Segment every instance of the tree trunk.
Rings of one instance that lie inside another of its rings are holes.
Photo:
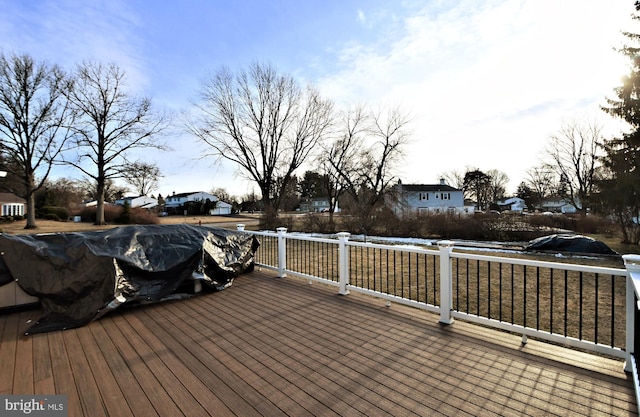
[[[30,190],[27,196],[27,220],[26,224],[25,229],[37,229],[35,211],[35,193]]]
[[[105,219],[104,212],[104,191],[105,187],[104,185],[104,181],[98,181],[97,188],[97,197],[96,214],[96,218],[95,225],[106,225]]]

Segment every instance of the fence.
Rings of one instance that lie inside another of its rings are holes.
[[[341,295],[352,291],[419,308],[439,314],[440,323],[450,324],[460,319],[521,334],[525,344],[528,336],[626,359],[625,370],[631,371],[633,358],[636,323],[637,301],[640,297],[640,265],[635,276],[639,284],[634,288],[632,274],[621,268],[610,268],[483,255],[465,252],[448,241],[439,241],[437,249],[387,245],[350,241],[348,233],[340,233],[334,238],[288,233],[283,227],[275,232],[249,232],[260,236],[261,246],[256,255],[257,265],[276,270],[281,278],[292,274],[338,287]],[[628,269],[640,264],[632,255],[625,255]]]

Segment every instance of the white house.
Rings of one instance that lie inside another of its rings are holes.
[[[513,197],[502,201],[498,201],[497,204],[501,210],[509,210],[513,212],[522,212],[527,209],[527,207],[524,199],[517,197]]]
[[[395,200],[390,204],[396,214],[405,213],[446,213],[469,214],[474,212],[473,206],[464,206],[464,194],[462,190],[447,185],[444,179],[441,179],[439,184],[402,184],[401,180],[394,188],[394,196]]]
[[[165,205],[166,209],[175,209],[183,205],[188,202],[205,202],[207,199],[211,202],[217,202],[218,198],[211,194],[204,192],[194,192],[182,193],[178,194],[174,193],[172,195],[165,198]]]
[[[148,209],[154,208],[158,206],[158,200],[154,198],[146,196],[138,196],[136,197],[124,197],[126,198],[116,200],[114,204],[120,205],[124,205],[126,201],[132,209],[138,207]]]
[[[210,215],[227,215],[231,214],[232,210],[232,205],[228,203],[218,200],[216,204],[215,208],[211,209],[209,212]]]
[[[567,214],[577,213],[577,208],[571,203],[569,199],[559,198],[551,198],[544,201],[540,204],[541,211],[556,212]]]
[[[26,200],[23,199],[11,193],[0,193],[0,216],[24,216],[26,212]]]
[[[330,200],[326,197],[321,198],[317,198],[309,199],[305,201],[300,204],[300,211],[305,212],[317,212],[315,213],[324,212],[328,212],[330,208]],[[334,213],[339,213],[341,210],[338,205],[338,202],[336,201]]]

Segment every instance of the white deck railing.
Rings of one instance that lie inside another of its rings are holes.
[[[338,233],[335,238],[316,237],[305,234],[288,233],[284,227],[274,232],[250,232],[260,237],[261,245],[256,255],[256,265],[278,271],[279,278],[291,274],[338,287],[338,293],[345,295],[352,291],[366,294],[386,300],[419,308],[439,314],[439,323],[452,324],[456,318],[520,334],[524,343],[531,337],[625,359],[624,370],[633,374],[637,399],[640,404],[640,382],[634,348],[640,341],[640,255],[623,255],[625,269],[480,255],[457,250],[451,241],[438,241],[438,249],[386,245],[349,241],[350,233]],[[600,342],[599,327],[608,329],[607,343]],[[535,316],[535,326],[528,323],[527,313]],[[514,311],[519,311],[519,319],[515,319]],[[494,306],[498,298],[498,313]],[[515,294],[516,288],[524,294]],[[577,330],[568,328],[577,324]]]

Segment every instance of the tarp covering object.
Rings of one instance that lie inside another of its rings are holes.
[[[26,293],[39,298],[44,314],[26,333],[36,333],[82,326],[123,304],[145,303],[189,295],[186,284],[198,279],[207,287],[217,291],[227,288],[238,274],[251,271],[254,264],[254,255],[260,243],[253,235],[219,228],[181,224],[174,225],[126,226],[103,231],[26,235],[14,235],[0,234],[0,286],[15,280]]]
[[[614,251],[604,243],[589,237],[580,235],[558,234],[554,234],[538,238],[531,241],[524,249],[528,251],[550,251],[589,254],[618,255],[618,253]]]

